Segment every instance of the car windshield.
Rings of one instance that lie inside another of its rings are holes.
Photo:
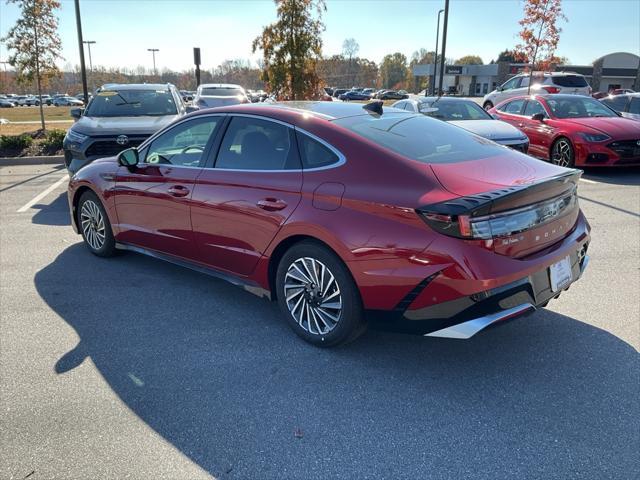
[[[140,116],[156,116],[173,115],[177,114],[176,104],[169,90],[135,90],[121,90],[117,91],[111,90],[99,92],[92,99],[85,114],[86,116],[101,117]]]
[[[487,112],[478,105],[472,102],[464,101],[436,101],[432,103],[424,102],[420,103],[420,112],[432,117],[447,121],[470,120],[489,120],[494,119]]]
[[[504,148],[490,141],[447,123],[426,116],[406,113],[388,113],[381,116],[362,115],[334,120],[335,123],[352,131],[359,135],[408,158],[425,163],[451,163],[502,155],[506,154]]]
[[[85,115],[89,117],[128,117],[151,116],[176,115],[177,112],[176,105],[171,94],[168,90],[104,90],[91,99]]]
[[[236,88],[211,87],[210,87],[202,88],[201,96],[224,96],[233,97],[245,95],[242,89]]]
[[[547,98],[546,102],[555,117],[560,118],[605,117],[614,117],[618,116],[615,112],[600,102],[592,98],[576,95],[574,96]]]

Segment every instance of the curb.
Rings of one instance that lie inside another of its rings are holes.
[[[8,166],[29,165],[52,164],[64,164],[64,156],[60,155],[58,156],[43,156],[21,157],[10,157],[0,158],[0,166]]]

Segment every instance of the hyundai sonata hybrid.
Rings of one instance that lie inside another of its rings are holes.
[[[304,339],[318,346],[334,346],[357,338],[370,323],[382,328],[439,337],[467,338],[493,324],[524,315],[556,298],[581,276],[588,262],[589,226],[578,205],[577,189],[580,171],[545,163],[434,118],[382,106],[380,101],[367,105],[321,102],[290,102],[281,104],[250,104],[198,111],[182,118],[136,147],[96,161],[76,173],[69,182],[68,197],[73,227],[93,254],[107,258],[120,249],[142,253],[217,276],[278,302],[291,328]]]

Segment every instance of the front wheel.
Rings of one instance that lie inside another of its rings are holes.
[[[575,163],[575,156],[573,147],[569,139],[562,137],[555,141],[552,147],[551,158],[551,162],[554,164],[562,167],[573,168]]]
[[[108,217],[105,210],[97,196],[91,191],[86,191],[82,195],[78,204],[78,225],[86,245],[92,254],[102,257],[108,257],[114,255],[116,251],[115,246],[115,240]]]
[[[329,249],[315,242],[305,241],[295,245],[285,253],[279,264],[276,277],[276,293],[280,307],[292,329],[303,339],[317,346],[329,347],[350,342],[358,337],[366,330],[361,299],[357,287],[344,263]]]
[[[484,110],[488,111],[489,110],[494,107],[493,103],[489,101],[486,101],[483,106]]]

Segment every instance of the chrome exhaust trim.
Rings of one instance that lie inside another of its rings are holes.
[[[459,339],[466,339],[470,338],[477,333],[490,325],[522,314],[530,310],[535,310],[535,306],[530,303],[526,303],[515,307],[489,315],[481,317],[426,334],[424,336]]]

